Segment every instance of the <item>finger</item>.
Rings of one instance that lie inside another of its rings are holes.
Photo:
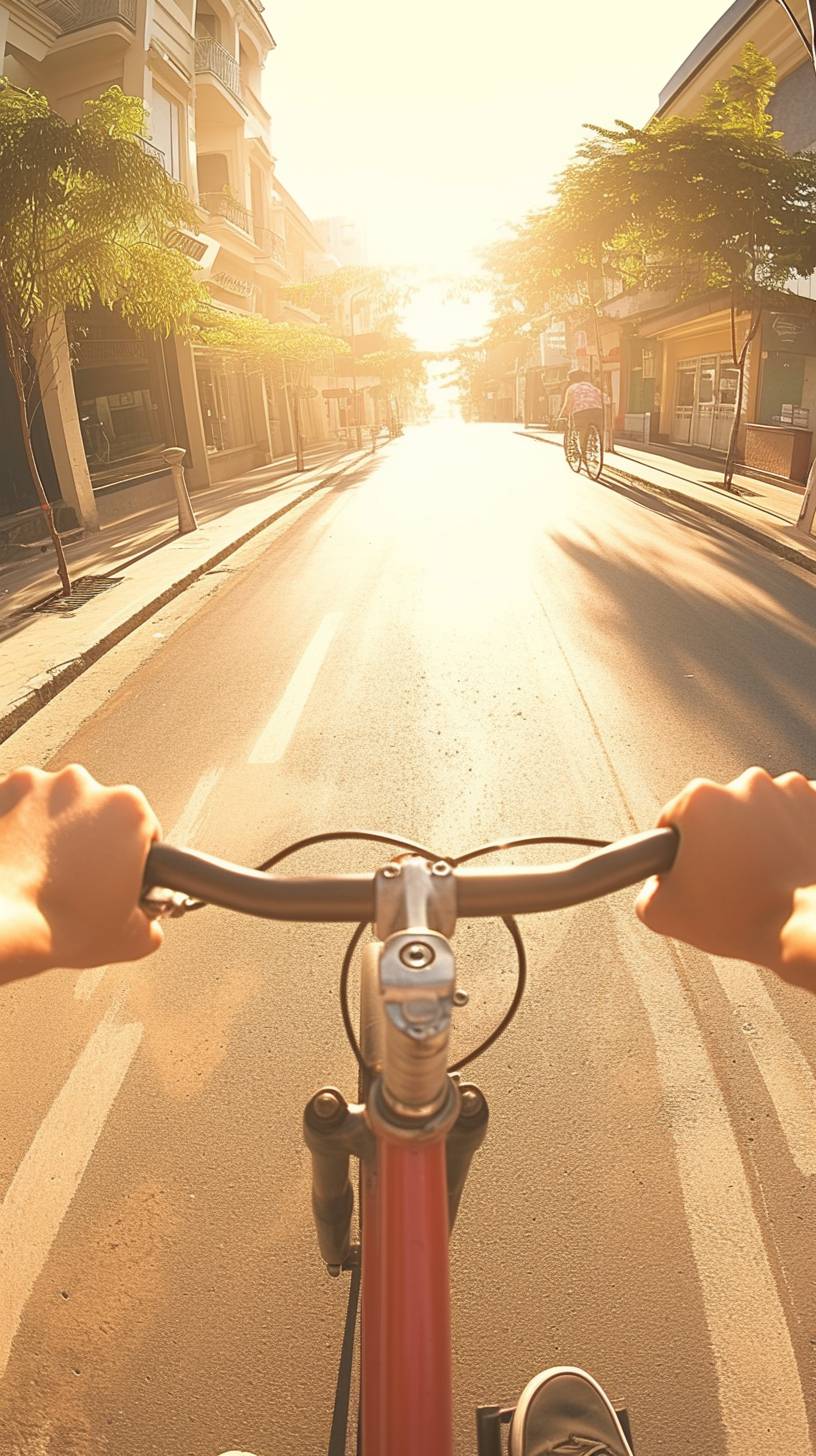
[[[654,928],[654,917],[653,906],[660,887],[660,879],[656,876],[652,876],[644,885],[635,902],[635,911],[642,923],[650,928]]]
[[[163,928],[158,920],[152,920],[139,909],[135,909],[125,926],[118,949],[118,959],[124,963],[144,958],[158,950],[162,946],[164,935]]]

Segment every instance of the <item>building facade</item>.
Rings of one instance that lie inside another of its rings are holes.
[[[663,295],[628,292],[608,300],[604,307],[603,338],[604,370],[616,385],[616,428],[631,438],[647,438],[720,456],[727,448],[736,409],[738,376],[733,361],[728,297],[707,292],[680,300],[668,288]],[[738,444],[746,464],[803,483],[816,435],[816,278],[792,278],[779,308],[769,310],[749,351]],[[770,111],[790,151],[816,148],[816,73],[799,37],[777,0],[735,0],[661,90],[656,116],[693,116],[716,82],[726,79],[749,40],[776,65],[778,80]],[[808,24],[803,0],[797,7],[805,29]]]
[[[218,309],[316,323],[316,317],[285,303],[281,290],[337,266],[295,199],[277,182],[268,111],[262,99],[261,73],[276,44],[257,0],[5,0],[0,0],[0,71],[15,84],[44,92],[53,108],[73,120],[85,101],[114,84],[143,100],[148,120],[144,144],[195,202],[199,227],[172,240],[191,259]],[[45,390],[35,445],[48,493],[87,529],[167,496],[166,468],[160,452],[170,444],[184,446],[189,488],[199,490],[294,450],[291,400],[281,385],[226,351],[196,348],[180,340],[138,337],[114,314],[100,307],[66,323],[52,347],[62,355],[52,386]],[[21,452],[11,447],[0,470],[0,518],[24,512],[35,504]],[[312,381],[299,405],[303,439],[307,444],[339,431],[338,407],[328,407]],[[1,365],[0,409],[12,435],[16,426]]]

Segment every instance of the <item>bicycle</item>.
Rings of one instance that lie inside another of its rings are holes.
[[[567,421],[564,432],[563,446],[566,459],[570,467],[575,473],[579,473],[583,463],[590,478],[597,481],[600,477],[604,459],[602,433],[596,424],[592,423],[587,426],[582,444],[580,433],[570,416]]]
[[[452,1456],[452,1415],[448,1243],[473,1157],[486,1134],[490,1112],[477,1084],[461,1080],[462,1070],[507,1030],[520,1004],[526,981],[525,946],[515,917],[590,901],[671,869],[679,838],[673,829],[657,829],[609,844],[595,839],[556,836],[521,838],[445,859],[401,837],[358,830],[314,835],[287,847],[253,871],[167,844],[154,844],[148,859],[142,903],[149,914],[178,916],[209,904],[269,919],[356,923],[340,972],[340,1011],[358,1067],[357,1102],[349,1102],[338,1088],[328,1083],[308,1099],[302,1127],[312,1161],[312,1208],[320,1254],[330,1275],[350,1274],[349,1301],[328,1448],[329,1456],[343,1456],[346,1446],[357,1310],[360,1303],[360,1397],[357,1433],[358,1456]],[[510,1007],[477,1049],[448,1067],[448,1047],[453,1009],[468,999],[457,995],[452,938],[458,917],[499,917],[512,937],[518,960],[517,984]],[[295,851],[339,839],[389,845],[398,852],[376,873],[298,877],[268,873]],[[530,1382],[517,1405],[493,1402],[477,1408],[477,1456],[502,1456],[502,1427],[509,1427],[510,1456],[526,1456]],[[576,845],[593,851],[580,859],[543,867],[475,867],[469,862],[499,850],[540,844]],[[359,1034],[352,1025],[348,992],[352,965],[368,925],[374,934],[361,948]],[[351,1156],[359,1160],[358,1242],[351,1241],[354,1200],[349,1170]],[[619,1428],[631,1443],[627,1411],[619,1407]]]

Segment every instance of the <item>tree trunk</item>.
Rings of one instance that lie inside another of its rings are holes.
[[[603,359],[599,319],[597,306],[593,301],[591,305],[592,309],[599,368],[599,385],[602,401],[602,432],[603,448],[608,451],[614,450],[611,405],[607,406],[604,384]]]
[[[738,384],[734,418],[732,424],[724,469],[723,484],[725,489],[731,491],[736,460],[736,450],[744,390],[744,379],[747,356],[747,350],[742,350],[737,364],[738,372]]]
[[[763,310],[759,307],[756,318],[752,320],[738,356],[734,354],[734,361],[738,371],[738,385],[734,419],[732,425],[724,469],[723,484],[725,489],[731,491],[736,460],[736,450],[744,393],[745,373],[750,346],[758,330]],[[735,340],[735,306],[732,302],[732,340]]]
[[[31,438],[31,430],[25,386],[16,352],[6,330],[6,351],[7,360],[14,383],[17,398],[20,427],[26,458],[34,488],[54,546],[57,570],[65,597],[70,596],[72,589],[62,543],[55,525],[53,508],[47,496],[38,468]]]

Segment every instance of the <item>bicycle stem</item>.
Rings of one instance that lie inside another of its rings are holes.
[[[379,941],[379,987],[384,1009],[380,1096],[371,1099],[374,1116],[389,1122],[432,1128],[439,1116],[454,1121],[458,1112],[457,1098],[447,1075],[447,1056],[455,986],[455,958],[448,939],[456,925],[456,888],[451,866],[442,860],[432,864],[418,855],[408,855],[385,866],[375,877],[375,931]]]

